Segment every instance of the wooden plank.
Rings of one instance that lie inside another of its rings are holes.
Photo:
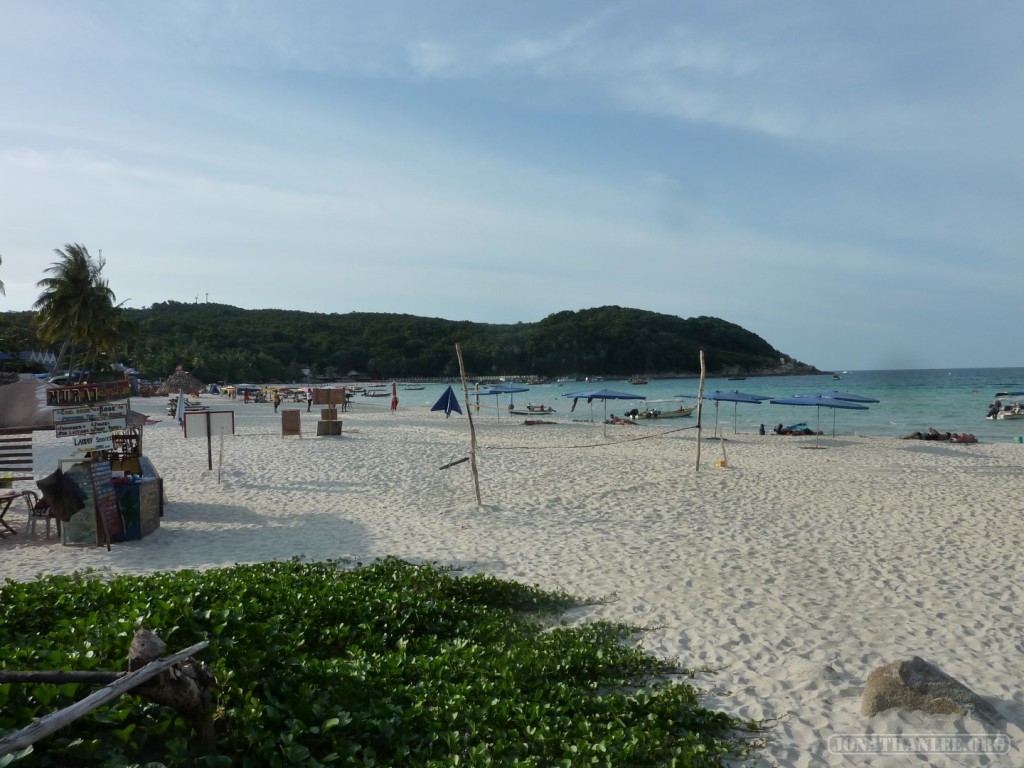
[[[23,428],[2,430],[0,436],[0,475],[10,475],[9,480],[14,481],[26,481],[34,479],[32,474],[33,462],[33,442],[32,431]]]
[[[468,461],[469,461],[469,457],[465,457],[450,462],[446,464],[439,467],[438,470],[445,470],[452,467]]]
[[[125,675],[117,680],[64,709],[39,718],[28,726],[7,737],[0,740],[0,756],[21,750],[50,735],[65,726],[156,676],[165,669],[193,655],[208,646],[209,641],[202,641],[176,654],[151,662],[140,669]]]

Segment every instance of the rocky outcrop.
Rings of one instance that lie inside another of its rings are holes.
[[[908,660],[897,661],[875,669],[868,675],[862,699],[861,715],[869,717],[885,710],[898,707],[933,714],[962,716],[972,714],[994,725],[1002,718],[992,706],[969,688],[919,657],[915,656]]]

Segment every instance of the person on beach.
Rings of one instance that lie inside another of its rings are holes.
[[[313,401],[313,391],[310,386],[306,391],[307,413],[311,412],[311,408]]]
[[[281,397],[279,392],[275,391],[273,397],[273,403],[274,411],[276,414],[281,403]]]
[[[764,436],[766,434],[765,425],[762,423],[759,428],[759,434],[760,436]]]

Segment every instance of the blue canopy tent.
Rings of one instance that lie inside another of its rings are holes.
[[[438,401],[431,407],[430,411],[443,411],[448,419],[453,411],[463,415],[456,396],[451,386],[449,385]]]
[[[867,410],[868,406],[849,401],[818,395],[806,395],[797,397],[773,399],[768,402],[772,404],[794,405],[801,406],[813,406],[817,408],[817,428],[815,432],[815,443],[814,448],[819,448],[818,439],[820,432],[820,408],[825,407],[836,409],[848,409]]]
[[[607,400],[612,399],[618,399],[645,400],[646,396],[612,390],[604,389],[568,393],[563,396],[569,398],[573,398],[573,405],[571,410],[574,410],[579,399],[586,398],[587,402],[591,405],[591,418],[593,421],[593,400],[598,399],[604,401],[604,417],[603,421],[607,421]]]
[[[866,403],[880,403],[878,399],[851,393],[846,393],[833,390],[828,392],[811,393],[794,395],[794,397],[826,397],[849,402],[865,404]],[[833,410],[833,428],[832,437],[835,438],[835,410]]]
[[[491,395],[496,395],[496,407],[500,418],[500,409],[498,409],[498,396],[505,394],[510,394],[508,411],[512,411],[514,404],[512,394],[529,391],[529,387],[525,387],[510,385],[495,385],[474,393],[478,396],[482,395],[486,396]]]

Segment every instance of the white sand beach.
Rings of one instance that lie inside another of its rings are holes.
[[[0,542],[0,577],[22,579],[89,568],[128,574],[287,558],[371,560],[386,556],[435,562],[607,601],[572,613],[574,618],[602,618],[647,626],[639,641],[652,653],[716,672],[698,677],[711,705],[741,716],[772,721],[764,765],[785,766],[1024,765],[1024,522],[1020,503],[1024,481],[1024,446],[1009,444],[941,444],[888,438],[820,437],[821,450],[806,449],[816,438],[728,434],[724,468],[721,443],[704,439],[701,471],[695,471],[696,433],[690,418],[629,428],[574,422],[524,427],[521,418],[477,419],[482,506],[477,506],[468,461],[442,471],[438,467],[470,454],[467,418],[403,406],[392,416],[385,405],[356,403],[354,412],[342,414],[342,437],[316,437],[317,412],[301,412],[303,437],[283,437],[273,407],[204,396],[205,405],[236,411],[236,436],[224,439],[221,477],[207,469],[206,438],[185,439],[160,398],[134,399],[131,407],[163,420],[145,429],[144,451],[164,478],[167,503],[159,530],[142,540],[104,547],[72,547],[27,534],[17,506],[7,516],[21,532]],[[919,655],[981,694],[1004,718],[1011,751],[1003,755],[921,754],[844,755],[829,751],[829,737],[854,734],[984,734],[986,725],[974,717],[929,716],[891,710],[868,719],[859,715],[864,680],[875,666]],[[46,431],[36,435],[36,476],[49,473],[71,444]],[[221,448],[215,439],[212,456],[216,467]]]

